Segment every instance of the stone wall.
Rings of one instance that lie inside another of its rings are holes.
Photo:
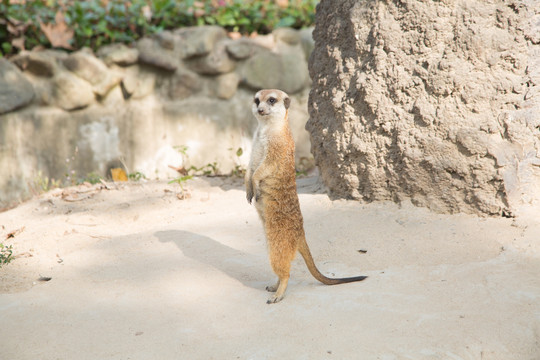
[[[120,44],[103,47],[95,54],[86,49],[71,53],[50,50],[25,52],[9,60],[0,59],[0,168],[0,208],[25,198],[37,177],[63,180],[68,176],[81,179],[93,172],[106,177],[111,167],[126,166],[129,173],[140,172],[149,178],[166,178],[179,175],[168,166],[182,166],[185,159],[175,146],[187,146],[188,165],[202,166],[216,161],[221,173],[229,173],[236,165],[245,165],[248,160],[251,137],[257,123],[251,113],[252,96],[259,88],[279,88],[292,95],[291,122],[297,145],[297,161],[310,157],[309,134],[303,129],[307,118],[307,100],[310,84],[306,61],[313,46],[311,30],[278,29],[269,35],[231,40],[220,27],[195,27],[162,32],[154,37],[141,39],[132,49]],[[235,155],[238,148],[246,150],[240,158]]]
[[[309,103],[310,118],[307,127],[311,135],[312,151],[324,181],[334,196],[372,201],[385,199],[397,201],[411,199],[413,203],[446,213],[461,212],[495,215],[510,215],[532,207],[540,208],[540,2],[533,0],[489,1],[450,0],[446,1],[396,0],[365,1],[347,0],[322,0],[318,6],[314,33],[315,47],[310,59],[310,72],[313,82]]]

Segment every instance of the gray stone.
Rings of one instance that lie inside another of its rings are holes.
[[[34,92],[32,84],[25,78],[18,68],[6,59],[0,58],[0,114],[3,114],[25,106],[33,100],[34,96]]]
[[[238,75],[233,72],[232,73],[224,74],[216,77],[215,81],[216,85],[214,89],[215,94],[218,98],[226,100],[232,98],[235,94],[237,90],[238,86],[240,80]]]
[[[182,28],[175,31],[174,34],[178,36],[180,40],[181,46],[180,50],[182,58],[187,58],[198,57],[207,55],[214,50],[216,44],[220,41],[226,38],[226,32],[223,28],[216,26],[203,26],[199,27],[194,27]]]
[[[150,95],[154,91],[156,82],[156,74],[153,72],[151,67],[142,64],[125,68],[123,72],[123,79],[121,83],[126,98],[140,99]]]
[[[185,62],[191,70],[204,75],[214,75],[226,73],[234,70],[236,63],[231,59],[229,57],[224,43],[217,43],[210,53],[205,56],[201,57],[190,58],[189,60],[185,60]]]
[[[98,50],[97,55],[103,60],[105,64],[109,66],[115,64],[122,66],[127,66],[135,64],[138,60],[139,54],[138,50],[134,48],[130,48],[123,44],[113,44],[102,47]]]
[[[43,51],[24,51],[13,58],[13,62],[23,71],[27,71],[37,76],[44,77],[52,77],[58,70],[59,64],[68,57],[67,53],[60,51],[47,50]]]
[[[87,82],[67,71],[61,71],[53,79],[52,94],[52,98],[55,104],[65,110],[77,110],[85,107],[94,102],[95,98],[92,86]]]
[[[150,65],[169,71],[174,71],[178,68],[180,59],[174,50],[163,48],[158,40],[150,38],[143,38],[137,42],[137,48],[139,52],[139,62]]]
[[[312,35],[313,31],[313,28],[306,28],[300,30],[301,44],[304,51],[305,58],[308,60],[313,50],[315,45],[314,42]]]
[[[169,99],[174,100],[180,100],[188,97],[198,92],[202,87],[202,83],[200,77],[195,73],[184,68],[179,68],[173,75],[165,78],[164,83],[163,89],[166,89],[167,93],[166,95]]]
[[[243,70],[243,79],[245,83],[253,89],[270,88],[278,88],[290,94],[296,93],[306,86],[309,79],[305,60],[302,52],[293,51],[280,54],[268,51],[262,51],[248,59]]]
[[[286,43],[290,45],[295,45],[299,44],[301,40],[301,36],[300,32],[291,28],[277,28],[279,29],[275,29],[272,33],[277,41],[279,42],[280,41]]]
[[[163,49],[174,50],[175,48],[176,36],[170,31],[163,31],[156,34],[155,37],[159,44]]]
[[[91,52],[85,51],[80,51],[70,54],[69,57],[63,62],[66,68],[81,78],[93,85],[93,91],[98,95],[102,97],[106,95],[110,89],[119,84],[122,79],[120,75],[109,70],[109,68],[99,59],[94,56]]]
[[[283,64],[279,55],[276,54],[269,51],[265,51],[258,54],[249,59],[243,69],[243,81],[254,90],[266,88],[277,88],[282,89],[281,84],[281,75],[283,72]]]
[[[240,39],[238,40],[231,40],[227,42],[226,47],[227,52],[236,60],[242,60],[247,58],[251,56],[255,53],[255,45],[250,40],[246,39]]]

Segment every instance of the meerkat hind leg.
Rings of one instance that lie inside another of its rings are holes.
[[[288,283],[288,277],[287,277],[280,279],[278,282],[279,286],[278,284],[275,294],[272,296],[267,300],[267,304],[269,304],[276,303],[282,300]]]

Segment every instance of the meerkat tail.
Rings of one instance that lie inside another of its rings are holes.
[[[298,249],[304,260],[309,270],[313,277],[322,283],[326,285],[333,285],[361,281],[367,278],[367,276],[361,276],[342,278],[329,278],[324,275],[320,272],[316,266],[313,258],[305,238],[303,236],[299,242],[299,247]]]

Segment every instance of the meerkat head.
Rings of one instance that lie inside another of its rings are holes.
[[[284,91],[273,89],[268,90],[261,90],[256,93],[254,97],[254,101],[252,107],[252,111],[255,117],[261,122],[261,121],[265,122],[273,119],[280,120],[286,119],[288,114],[288,110],[291,101],[288,95]]]

